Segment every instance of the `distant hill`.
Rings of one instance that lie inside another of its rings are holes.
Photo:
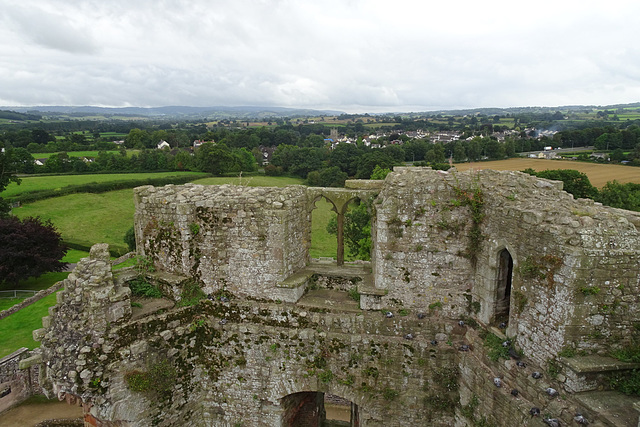
[[[203,107],[175,106],[153,107],[119,107],[73,106],[33,106],[31,107],[2,107],[19,113],[56,114],[65,114],[77,116],[97,114],[107,116],[121,115],[132,116],[146,116],[152,118],[178,118],[182,119],[191,118],[219,120],[220,119],[254,119],[305,116],[338,115],[343,113],[341,111],[301,109],[278,107],[263,107],[251,106],[229,107],[225,106]]]
[[[14,121],[37,120],[41,120],[41,115],[37,114],[27,114],[15,111],[15,110],[11,111],[5,110],[0,110],[0,119],[5,119]]]

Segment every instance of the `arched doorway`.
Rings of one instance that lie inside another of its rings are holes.
[[[283,409],[281,427],[359,427],[358,407],[354,403],[340,397],[320,392],[300,392],[288,395],[281,399],[281,406]]]
[[[513,270],[513,258],[506,248],[499,252],[498,257],[497,281],[495,305],[495,322],[508,322],[510,309],[510,301],[512,284]]]

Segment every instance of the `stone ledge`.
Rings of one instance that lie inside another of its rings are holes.
[[[284,280],[275,285],[279,288],[293,289],[298,288],[302,286],[306,286],[308,282],[311,278],[314,273],[308,270],[302,270],[302,271],[294,274],[288,277]]]
[[[636,369],[640,368],[640,363],[632,363],[620,361],[611,357],[592,355],[587,356],[580,356],[569,358],[560,358],[561,361],[571,369],[577,373],[594,373],[612,371],[616,371]]]
[[[27,358],[20,361],[18,366],[21,370],[30,368],[31,366],[42,363],[43,359],[42,354],[37,354],[35,355]]]

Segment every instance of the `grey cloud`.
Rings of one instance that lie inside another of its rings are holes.
[[[2,19],[7,27],[12,29],[22,37],[44,47],[73,54],[92,54],[98,51],[87,25],[75,23],[63,14],[53,13],[40,8],[35,5],[25,6],[10,5],[3,8],[3,14]]]

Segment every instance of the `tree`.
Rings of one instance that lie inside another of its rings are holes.
[[[46,272],[60,272],[66,267],[66,263],[60,261],[68,250],[62,242],[61,236],[50,221],[43,222],[39,217],[29,217],[22,220],[11,215],[0,219],[0,276],[5,283],[16,285],[19,281],[32,277],[37,277]]]
[[[333,166],[334,167],[324,168],[318,171],[311,171],[307,176],[307,183],[309,186],[328,187],[343,187],[345,182],[348,177],[347,174],[342,171],[337,167]]]
[[[344,217],[344,225],[343,234],[346,245],[350,255],[356,259],[369,260],[372,246],[371,233],[371,216],[368,210],[366,203],[360,201],[355,207],[351,205]],[[327,225],[327,232],[331,234],[337,234],[337,220],[334,215]]]
[[[19,166],[16,162],[16,159],[11,149],[6,149],[0,146],[0,193],[12,182],[20,183],[20,179],[14,174]],[[10,204],[0,197],[0,217],[8,215],[11,209]]]
[[[640,184],[630,183],[622,184],[614,180],[607,183],[598,193],[596,200],[606,205],[618,208],[636,211],[640,211]]]
[[[591,184],[589,179],[586,174],[575,170],[568,169],[548,170],[536,172],[529,168],[523,171],[532,175],[548,179],[561,181],[564,183],[563,190],[572,194],[577,198],[593,198],[598,194],[598,190]]]
[[[225,144],[219,143],[204,143],[195,151],[195,166],[201,171],[213,174],[220,175],[235,170],[236,164],[236,158]]]

